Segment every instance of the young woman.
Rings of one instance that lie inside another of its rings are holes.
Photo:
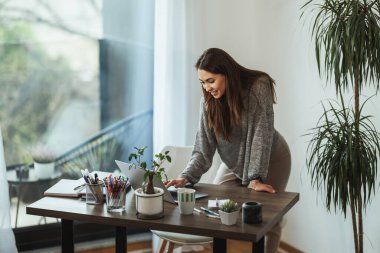
[[[258,191],[273,193],[285,190],[289,175],[291,162],[289,149],[285,140],[274,128],[273,104],[275,100],[274,80],[266,73],[245,68],[237,63],[231,56],[221,49],[209,48],[201,55],[195,66],[197,70],[199,79],[203,89],[203,98],[201,102],[201,116],[192,156],[186,168],[179,178],[166,182],[166,186],[182,187],[189,182],[193,184],[197,183],[203,174],[211,167],[214,154],[217,149],[223,163],[218,170],[214,183],[225,184],[233,186],[246,186]],[[267,253],[277,252],[281,234],[281,228],[279,224],[267,235],[266,248]]]

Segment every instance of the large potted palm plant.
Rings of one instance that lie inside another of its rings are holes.
[[[334,81],[338,101],[329,103],[323,106],[324,112],[318,122],[317,126],[310,131],[311,139],[308,147],[307,162],[308,170],[311,176],[312,185],[326,194],[326,206],[329,211],[334,207],[334,211],[339,210],[346,216],[347,209],[350,209],[353,227],[355,253],[363,253],[363,213],[374,194],[377,171],[377,160],[380,148],[379,141],[380,137],[373,124],[370,120],[371,116],[365,115],[364,110],[365,101],[361,103],[361,91],[364,86],[373,86],[378,92],[380,76],[380,0],[328,0],[320,1],[309,0],[302,8],[304,13],[310,11],[315,14],[312,21],[312,36],[315,41],[315,51],[320,75],[324,75],[327,81]],[[344,96],[351,93],[354,97],[353,101],[345,102]]]

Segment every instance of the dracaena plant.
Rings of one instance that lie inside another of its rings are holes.
[[[152,160],[152,164],[151,168],[147,168],[147,162],[141,159],[144,154],[144,152],[147,147],[143,147],[141,148],[135,147],[136,152],[129,154],[129,161],[133,161],[137,166],[145,171],[143,189],[144,193],[149,194],[153,194],[156,192],[154,191],[153,178],[156,176],[159,180],[163,180],[164,175],[166,178],[165,169],[162,165],[165,161],[171,162],[171,158],[169,155],[169,150],[164,153],[158,153],[154,155],[155,159]]]
[[[303,7],[302,17],[307,17],[311,15],[303,15],[310,10],[314,15],[312,21],[312,36],[315,42],[315,48],[316,58],[320,75],[325,75],[327,81],[333,81],[336,93],[339,98],[338,105],[330,103],[329,108],[325,108],[317,126],[309,133],[312,137],[308,147],[307,164],[312,183],[318,190],[322,189],[326,194],[326,206],[329,211],[333,206],[335,210],[340,209],[345,215],[348,208],[351,212],[356,253],[363,253],[363,212],[373,196],[377,171],[377,158],[379,154],[379,134],[370,120],[370,116],[365,116],[360,101],[361,91],[364,86],[373,86],[377,94],[380,81],[380,0],[325,0],[321,1],[308,0]],[[342,92],[352,92],[354,99],[352,106],[344,104]]]

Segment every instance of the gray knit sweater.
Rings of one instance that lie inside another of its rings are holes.
[[[215,150],[217,150],[222,160],[237,177],[242,180],[242,185],[247,185],[253,179],[260,178],[265,181],[267,175],[271,149],[277,135],[274,126],[274,120],[272,96],[269,81],[267,77],[260,77],[250,88],[243,98],[243,103],[244,107],[241,117],[241,125],[232,127],[232,135],[229,142],[222,137],[216,138],[213,130],[208,127],[207,116],[204,105],[204,99],[202,98],[201,103],[200,122],[191,159],[186,168],[181,175],[182,178],[186,178],[190,183],[194,184],[198,182],[203,174],[207,172],[211,166]]]

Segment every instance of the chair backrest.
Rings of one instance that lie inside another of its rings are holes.
[[[163,153],[167,151],[169,151],[169,155],[172,159],[171,163],[165,161],[162,165],[165,169],[168,179],[173,179],[177,178],[186,167],[187,164],[191,156],[191,155],[193,148],[192,146],[166,146],[159,152]]]
[[[162,153],[166,151],[170,151],[169,155],[173,158],[171,163],[165,161],[162,166],[165,168],[166,174],[168,177],[168,179],[173,179],[177,178],[186,167],[191,157],[193,146],[165,146],[160,152]],[[218,154],[216,151],[213,161],[212,165],[208,172],[203,175],[200,182],[207,183],[211,183],[215,177],[217,169],[218,169],[221,162]]]

